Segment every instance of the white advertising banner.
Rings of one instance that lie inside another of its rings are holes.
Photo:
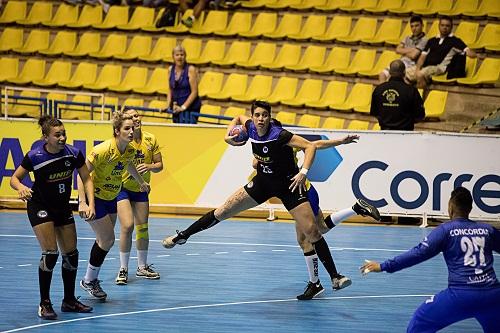
[[[447,204],[450,193],[456,186],[463,186],[471,190],[475,202],[471,217],[492,220],[500,220],[500,137],[496,136],[417,132],[357,132],[361,137],[358,143],[317,151],[315,162],[308,175],[320,196],[320,206],[325,211],[334,211],[352,206],[357,198],[362,198],[377,206],[382,214],[447,217]],[[238,188],[247,183],[248,178],[253,171],[251,164],[252,160],[251,146],[248,142],[244,147],[232,147],[226,151],[197,200],[197,205],[217,207]],[[340,138],[354,132],[344,131],[322,131],[292,128],[292,132],[304,136],[312,141],[323,138]]]

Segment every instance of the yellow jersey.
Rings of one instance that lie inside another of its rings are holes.
[[[111,138],[101,143],[94,147],[87,158],[94,167],[94,169],[91,174],[95,189],[95,196],[104,200],[112,200],[116,198],[122,186],[122,176],[128,165],[134,158],[135,149],[130,144],[126,147],[125,151],[122,155],[117,147],[115,138]]]
[[[131,145],[135,151],[133,162],[135,166],[145,163],[146,164],[151,164],[153,161],[153,156],[160,152],[160,148],[154,135],[148,132],[142,131],[140,144],[132,140]],[[129,191],[140,192],[140,187],[136,180],[126,171],[125,172],[122,177],[123,187]],[[150,182],[151,174],[150,170],[142,175],[143,179],[148,183]]]

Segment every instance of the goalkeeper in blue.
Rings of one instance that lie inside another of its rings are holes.
[[[500,301],[500,284],[496,276],[493,266],[493,251],[500,253],[500,231],[488,224],[473,221],[468,218],[472,207],[473,200],[470,191],[462,187],[457,187],[451,194],[448,206],[450,221],[442,224],[430,233],[420,244],[401,255],[380,264],[374,261],[367,261],[360,269],[363,274],[383,271],[391,273],[413,266],[431,258],[442,252],[448,268],[448,288],[440,292],[424,302],[415,312],[407,328],[407,332],[435,332],[459,321],[474,317],[481,325],[485,333],[499,333]]]

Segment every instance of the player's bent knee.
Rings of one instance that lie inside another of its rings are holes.
[[[60,253],[56,250],[57,251],[44,251],[42,252],[42,256],[40,260],[39,266],[42,271],[48,272],[52,272],[57,262],[58,257]]]
[[[78,267],[79,253],[77,249],[75,249],[75,250],[69,253],[65,254],[62,255],[63,261],[63,268],[69,271],[76,271]]]
[[[135,227],[136,231],[136,240],[144,239],[145,240],[149,240],[148,225],[147,223],[138,225]]]

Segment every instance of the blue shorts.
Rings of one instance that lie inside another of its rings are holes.
[[[314,188],[312,184],[311,183],[308,192],[308,198],[312,209],[315,217],[316,216],[319,214],[319,208],[320,210],[319,203],[319,195],[315,188]]]
[[[476,318],[481,325],[485,333],[491,333],[498,332],[498,317],[500,313],[500,286],[493,288],[486,288],[464,289],[447,288],[424,302],[415,312],[407,328],[407,333],[425,333],[435,332],[456,322],[470,318]]]
[[[118,201],[124,200],[128,200],[131,202],[147,202],[149,201],[148,194],[147,192],[137,192],[128,190],[122,187],[122,188],[118,195],[116,199]]]
[[[116,198],[111,200],[105,200],[95,197],[95,209],[96,215],[95,219],[99,219],[107,215],[114,214],[118,213],[117,212],[117,202]]]

